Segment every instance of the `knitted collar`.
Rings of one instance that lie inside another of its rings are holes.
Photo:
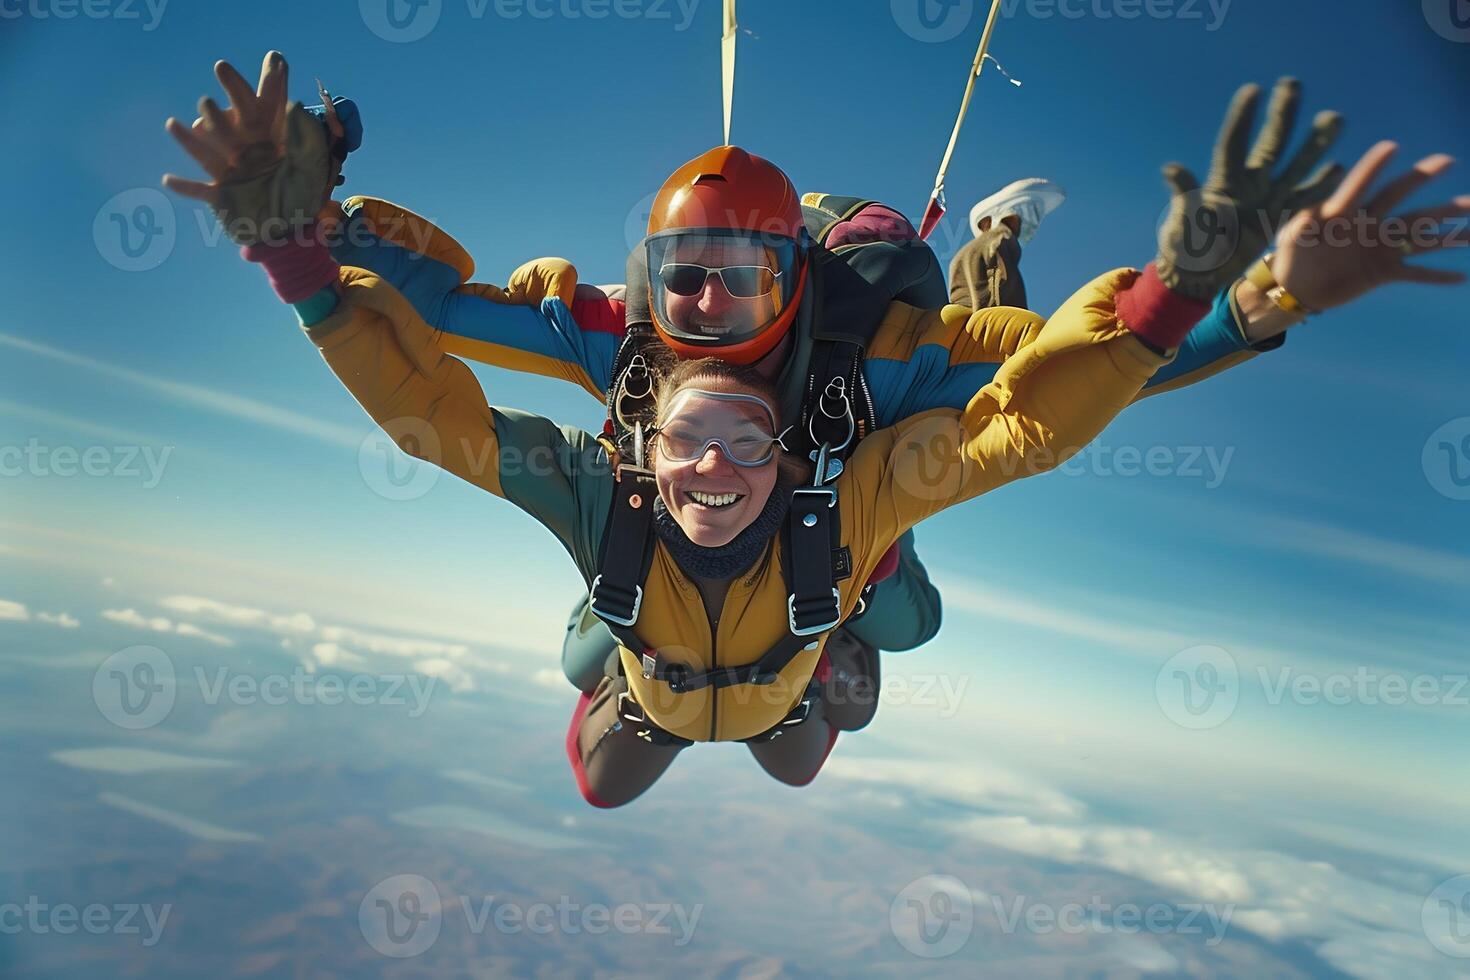
[[[778,481],[759,516],[726,545],[711,548],[700,546],[691,541],[666,508],[661,497],[655,499],[653,513],[655,531],[684,572],[696,578],[719,580],[732,578],[751,568],[780,529],[789,507],[793,486]]]

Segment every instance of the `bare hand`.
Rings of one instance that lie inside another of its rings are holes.
[[[215,75],[231,101],[224,110],[212,99],[204,96],[199,103],[200,117],[188,128],[172,116],[166,123],[167,130],[213,179],[207,183],[168,174],[162,179],[165,186],[179,194],[217,205],[220,199],[220,183],[237,175],[242,165],[249,170],[262,169],[280,159],[285,151],[288,65],[280,52],[272,51],[265,54],[257,87],[253,92],[245,78],[225,60],[215,63]]]
[[[1411,171],[1391,181],[1363,204],[1368,192],[1399,148],[1386,140],[1373,146],[1357,163],[1330,198],[1293,216],[1276,236],[1276,253],[1270,263],[1277,282],[1309,309],[1321,312],[1347,303],[1392,281],[1449,285],[1466,281],[1463,273],[1408,264],[1406,258],[1450,247],[1470,245],[1464,224],[1454,220],[1470,214],[1470,196],[1459,196],[1443,204],[1391,217],[1390,212],[1414,192],[1449,169],[1455,161],[1443,153],[1421,159]],[[1460,226],[1450,231],[1443,230],[1445,225]]]

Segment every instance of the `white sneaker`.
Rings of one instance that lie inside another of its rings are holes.
[[[990,218],[992,225],[1008,215],[1017,215],[1021,223],[1019,239],[1022,244],[1029,243],[1035,235],[1041,221],[1066,199],[1065,191],[1056,183],[1040,178],[1026,178],[1012,183],[974,205],[970,213],[970,228],[977,238],[981,235],[980,224],[983,219]]]

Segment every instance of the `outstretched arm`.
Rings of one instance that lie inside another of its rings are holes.
[[[1336,175],[1331,167],[1307,178],[1316,161],[1309,146],[1277,175],[1276,160],[1289,135],[1296,83],[1286,79],[1277,86],[1271,117],[1252,146],[1250,136],[1259,90],[1244,86],[1231,102],[1205,186],[1176,163],[1163,169],[1172,193],[1170,210],[1160,230],[1158,256],[1142,271],[1113,272],[1075,294],[1048,323],[1024,311],[1002,308],[972,313],[960,306],[925,312],[898,307],[889,319],[887,337],[918,337],[939,328],[981,351],[1004,358],[993,376],[959,411],[940,408],[873,435],[858,448],[850,471],[863,489],[846,497],[866,541],[877,549],[859,560],[858,581],[896,537],[924,517],[1018,478],[1054,468],[1086,445],[1113,417],[1138,396],[1147,380],[1174,354],[1217,295],[1249,266],[1269,239],[1263,230],[1271,216],[1304,209],[1327,196]],[[1227,249],[1203,257],[1190,248],[1202,229],[1213,231],[1229,224],[1237,230]]]
[[[277,52],[267,54],[258,91],[254,93],[234,69],[220,61],[215,69],[233,104],[226,110],[201,99],[202,118],[191,130],[170,119],[168,129],[211,176],[209,183],[166,176],[170,188],[210,204],[248,260],[262,264],[277,295],[293,306],[333,372],[400,447],[518,505],[547,525],[582,564],[593,551],[602,531],[595,515],[606,514],[612,474],[597,465],[598,447],[592,436],[524,413],[491,408],[469,366],[444,351],[435,332],[394,287],[364,270],[339,267],[327,245],[327,228],[317,219],[326,190],[314,182],[323,140],[321,127],[298,105],[285,105],[286,64]],[[557,289],[556,267],[528,268],[510,289]],[[268,226],[277,230],[272,237],[260,233]]]
[[[961,329],[974,337],[1023,332],[1031,337],[961,409],[937,409],[908,418],[867,437],[856,450],[849,471],[855,486],[840,495],[858,530],[853,539],[885,547],[914,524],[939,511],[1010,482],[1054,468],[1080,450],[1138,395],[1144,384],[1168,358],[1132,327],[1150,319],[1156,327],[1161,317],[1145,313],[1132,321],[1120,308],[1130,291],[1150,288],[1137,270],[1119,270],[1095,280],[1068,300],[1050,319],[1012,308],[992,308],[968,314]],[[958,307],[926,312],[896,306],[890,317],[909,317],[915,329],[923,329],[923,322],[964,310]],[[1200,316],[1199,309],[1176,309],[1163,315],[1175,323]],[[857,580],[869,571],[860,567]]]
[[[460,244],[428,220],[401,206],[377,198],[351,197],[340,206],[332,251],[339,264],[368,270],[400,291],[424,321],[434,328],[445,351],[492,366],[566,380],[601,400],[610,380],[613,359],[624,332],[623,302],[591,286],[578,284],[575,268],[563,259],[537,259],[516,269],[506,287],[470,282],[476,265]]]
[[[569,262],[540,259],[518,270],[507,287],[470,283],[475,264],[457,241],[417,214],[384,201],[358,197],[339,205],[329,201],[339,168],[340,121],[322,120],[297,104],[287,104],[288,65],[274,50],[266,55],[256,90],[227,62],[215,63],[216,76],[231,100],[223,109],[210,98],[200,99],[199,116],[191,127],[171,118],[165,128],[213,179],[208,183],[167,174],[163,183],[175,192],[209,203],[231,238],[244,247],[260,241],[299,240],[308,226],[325,234],[339,263],[372,271],[405,295],[425,322],[438,329],[445,350],[489,364],[569,380],[601,400],[623,327],[622,302],[589,287],[578,287]]]
[[[1380,143],[1367,152],[1334,190],[1336,170],[1328,167],[1284,199],[1266,194],[1270,206],[1250,209],[1275,219],[1274,254],[1267,259],[1270,275],[1236,279],[1218,293],[1208,314],[1184,338],[1173,360],[1158,370],[1138,395],[1142,397],[1194,384],[1282,343],[1286,329],[1303,321],[1307,310],[1324,313],[1391,282],[1450,284],[1465,281],[1462,273],[1407,264],[1405,259],[1449,247],[1470,245],[1465,235],[1450,233],[1447,226],[1470,213],[1470,196],[1459,196],[1438,205],[1389,216],[1409,195],[1448,170],[1454,161],[1444,154],[1431,155],[1369,197],[1369,190],[1395,151],[1392,143]],[[926,322],[924,330],[883,328],[865,366],[884,425],[935,407],[963,408],[975,390],[992,381],[1002,362],[1036,339],[1041,322],[1022,315],[996,318],[983,332],[966,331],[966,310]],[[1228,173],[1268,175],[1289,133],[1298,88],[1289,78],[1278,85],[1260,147],[1245,155],[1246,116],[1234,109],[1216,150],[1220,181]],[[1341,123],[1334,113],[1319,113],[1311,136],[1279,180],[1282,187],[1306,176],[1327,151]],[[1258,220],[1256,228],[1241,230],[1233,247],[1200,261],[1247,265],[1267,239],[1273,223]],[[1266,294],[1273,278],[1301,307],[1291,311]],[[1180,193],[1180,199],[1198,207],[1206,203],[1206,190]]]

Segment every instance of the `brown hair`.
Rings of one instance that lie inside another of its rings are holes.
[[[656,386],[656,416],[661,421],[675,395],[692,385],[713,382],[717,387],[733,389],[757,395],[770,405],[774,414],[778,413],[781,399],[775,384],[751,366],[733,364],[714,357],[680,360],[667,348],[657,344],[656,350],[647,351]],[[777,455],[782,483],[804,483],[810,470],[809,464],[794,455],[782,451]],[[778,431],[785,426],[778,414],[776,420]]]

